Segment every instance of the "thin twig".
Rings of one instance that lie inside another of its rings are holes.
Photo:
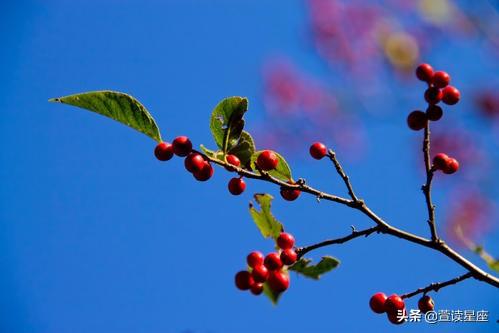
[[[348,176],[344,171],[341,165],[337,159],[336,157],[336,153],[331,149],[329,149],[328,153],[328,157],[333,163],[337,172],[340,176],[344,182],[347,188],[349,194],[352,200],[356,203],[361,203],[361,199],[360,201],[355,194],[352,186]]]
[[[401,295],[401,299],[409,298],[421,293],[425,293],[425,294],[430,291],[434,291],[437,292],[441,289],[447,286],[456,284],[462,281],[472,277],[474,275],[470,272],[467,273],[453,279],[443,282],[436,283],[432,283],[426,287],[422,288],[420,288],[412,292]]]
[[[433,177],[434,171],[432,168],[430,158],[430,132],[429,121],[428,121],[424,131],[423,149],[425,166],[426,172],[426,182],[422,188],[425,198],[428,211],[428,224],[430,228],[431,236],[432,241],[438,242],[438,237],[436,228],[435,215],[435,207],[432,202],[431,193],[431,184]]]

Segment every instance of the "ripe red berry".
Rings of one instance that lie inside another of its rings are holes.
[[[251,274],[247,271],[239,271],[235,276],[235,283],[237,288],[241,290],[249,290],[254,283],[254,280]]]
[[[429,83],[431,81],[433,74],[433,68],[428,64],[425,63],[420,65],[416,68],[416,75],[419,80],[424,81]]]
[[[285,273],[281,271],[272,271],[269,276],[268,281],[269,286],[273,291],[278,293],[283,292],[289,288],[289,276]]]
[[[263,287],[264,289],[263,283],[254,283],[251,287],[250,289],[251,293],[255,295],[260,295],[263,291]]]
[[[264,282],[268,279],[269,275],[269,271],[266,266],[262,265],[258,265],[260,266],[256,266],[253,268],[252,275],[253,279],[257,282]]]
[[[280,191],[281,197],[288,201],[293,201],[297,199],[300,196],[301,192],[301,191],[297,189],[281,188]]]
[[[447,86],[449,84],[450,80],[450,76],[446,72],[442,71],[438,71],[433,74],[432,81],[433,85],[438,88],[443,88]]]
[[[262,265],[264,261],[264,257],[262,253],[258,251],[252,251],[247,257],[247,264],[251,267],[253,268],[257,266]]]
[[[390,314],[396,314],[398,310],[402,310],[405,309],[405,304],[403,300],[400,296],[396,294],[392,294],[392,295],[388,297],[385,303],[385,311]]]
[[[236,167],[239,167],[241,163],[239,159],[236,155],[230,154],[226,156],[226,162]]]
[[[298,257],[296,252],[292,249],[286,249],[281,252],[280,258],[283,264],[287,265],[291,265],[295,263]]]
[[[181,157],[186,156],[191,152],[192,148],[192,144],[189,138],[185,136],[180,136],[176,138],[175,138],[173,142],[173,150],[176,155]]]
[[[185,158],[184,163],[184,165],[187,170],[192,173],[197,172],[199,172],[203,167],[205,163],[205,160],[202,155],[201,155],[197,153],[191,153]]]
[[[275,169],[277,167],[279,160],[276,154],[272,151],[268,150],[264,150],[264,151],[260,153],[257,159],[256,163],[261,170],[268,171]]]
[[[197,179],[199,181],[206,181],[210,179],[213,176],[214,170],[210,163],[207,161],[205,161],[202,168],[198,172],[194,172],[193,174],[196,180]]]
[[[327,154],[327,148],[323,143],[319,142],[314,142],[310,147],[309,151],[311,156],[315,159],[319,160],[326,156]]]
[[[454,105],[459,102],[460,98],[460,93],[458,89],[452,86],[448,86],[443,89],[442,98],[443,102],[446,104],[450,105]]]
[[[410,129],[417,131],[418,131],[424,128],[427,124],[427,117],[425,113],[417,110],[410,113],[407,118],[407,123]]]
[[[449,159],[448,155],[447,155],[443,153],[439,153],[433,157],[433,166],[438,170],[442,170],[446,168],[447,164],[447,163]]]
[[[446,174],[452,174],[458,171],[459,167],[459,163],[456,159],[452,158],[449,158],[447,161],[446,166],[441,170]]]
[[[432,298],[430,296],[426,295],[421,298],[420,298],[418,302],[418,306],[419,310],[423,313],[426,313],[434,310],[434,302]]]
[[[170,160],[173,156],[173,148],[171,144],[166,142],[160,142],[155,148],[154,153],[157,159],[161,161],[165,161]]]
[[[229,192],[234,195],[239,195],[244,192],[244,191],[246,188],[246,184],[244,180],[242,178],[236,177],[237,178],[233,178],[229,181],[228,186]]]
[[[407,312],[405,308],[398,311],[397,311],[393,313],[388,312],[387,315],[389,321],[394,324],[397,325],[403,324],[406,320],[407,316]]]
[[[442,99],[443,95],[442,91],[438,88],[434,87],[430,87],[425,91],[424,96],[425,100],[430,104],[435,104],[439,103]]]
[[[283,265],[281,260],[279,254],[275,253],[271,253],[267,255],[264,260],[264,264],[270,271],[279,270]]]
[[[278,247],[284,250],[285,249],[289,249],[293,247],[295,242],[295,241],[294,237],[290,234],[285,232],[281,232],[277,239],[277,243]]]
[[[436,105],[429,105],[429,106],[426,111],[427,118],[432,121],[437,121],[442,118],[443,114],[443,112],[442,108]]]
[[[385,303],[387,299],[387,297],[384,293],[380,292],[378,292],[371,297],[369,303],[370,307],[374,312],[379,314],[385,312]]]

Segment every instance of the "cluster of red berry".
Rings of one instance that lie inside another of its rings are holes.
[[[458,89],[449,85],[450,81],[450,77],[449,74],[443,71],[438,71],[434,72],[432,67],[428,64],[420,64],[416,70],[416,75],[418,79],[427,83],[428,87],[424,93],[424,97],[428,105],[426,112],[417,110],[410,113],[407,119],[408,126],[413,130],[418,131],[426,127],[428,121],[438,121],[443,115],[443,109],[437,105],[441,101],[449,105],[455,105],[460,99],[460,93]]]
[[[459,162],[454,158],[450,157],[446,154],[442,153],[438,153],[433,159],[433,168],[436,170],[440,170],[446,174],[452,174],[456,172],[459,168]]]
[[[262,253],[258,251],[251,252],[247,257],[248,270],[240,271],[235,275],[235,283],[237,288],[241,290],[249,290],[255,295],[260,295],[263,291],[265,281],[274,293],[281,293],[288,289],[289,285],[289,275],[285,267],[295,263],[297,259],[297,254],[293,248],[295,241],[294,237],[290,233],[282,232],[277,239],[277,244],[280,249],[280,253],[273,252],[264,257]]]
[[[405,303],[403,299],[397,294],[393,294],[388,297],[383,292],[378,292],[371,297],[369,303],[370,307],[375,313],[379,314],[386,313],[388,318],[391,323],[396,324],[402,324],[405,320],[402,318],[407,316]],[[418,308],[422,313],[426,313],[434,310],[434,303],[432,298],[428,295],[424,295],[418,302]]]

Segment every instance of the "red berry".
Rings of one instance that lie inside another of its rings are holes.
[[[426,101],[430,104],[435,104],[439,103],[442,99],[443,95],[442,91],[438,88],[434,87],[429,87],[425,92],[424,97]]]
[[[433,85],[438,88],[443,88],[447,86],[449,84],[450,80],[450,76],[446,72],[442,71],[438,71],[433,74],[432,81]]]
[[[407,312],[405,308],[398,311],[397,311],[393,313],[387,313],[387,316],[390,322],[397,325],[403,324],[406,320],[407,316]]]
[[[267,255],[264,260],[264,264],[268,269],[272,271],[280,269],[283,265],[281,260],[279,254],[275,253],[271,253]]]
[[[326,156],[327,154],[327,148],[323,143],[319,142],[314,142],[310,147],[309,151],[311,156],[315,159],[319,160]]]
[[[249,266],[253,268],[257,266],[262,265],[264,261],[264,257],[262,253],[258,251],[252,251],[247,257],[247,262]]]
[[[449,159],[448,155],[447,155],[443,153],[439,153],[433,157],[433,166],[438,170],[442,170],[446,168],[447,164],[447,163]]]
[[[286,249],[281,252],[280,258],[283,264],[287,265],[291,265],[295,263],[298,257],[296,252],[292,249]]]
[[[369,303],[370,307],[374,312],[379,314],[385,312],[385,303],[387,299],[387,297],[384,293],[380,292],[378,292],[371,297]]]
[[[418,302],[418,306],[419,310],[423,313],[426,313],[434,310],[434,302],[432,298],[430,296],[426,295],[425,294]]]
[[[237,288],[241,290],[249,290],[254,283],[254,279],[248,271],[239,271],[235,276],[235,283]]]
[[[263,265],[258,265],[260,266],[256,266],[253,268],[252,275],[253,279],[257,282],[264,282],[268,279],[269,275],[269,270]]]
[[[442,108],[436,105],[429,105],[429,106],[426,111],[427,118],[432,121],[437,121],[442,118],[443,114],[443,112]]]
[[[297,189],[281,188],[280,191],[281,196],[286,200],[289,201],[293,201],[297,199],[300,196],[301,192],[301,191]]]
[[[180,136],[176,138],[175,138],[173,142],[173,150],[176,155],[181,157],[186,156],[191,152],[192,148],[192,144],[188,137],[184,136]]]
[[[237,178],[233,178],[229,181],[228,186],[229,192],[234,195],[239,195],[244,192],[244,191],[246,188],[246,184],[244,180],[242,178],[236,177]]]
[[[282,249],[289,249],[293,247],[295,242],[295,241],[294,237],[290,234],[285,232],[281,232],[277,239],[277,245]]]
[[[279,160],[276,154],[273,152],[269,150],[264,150],[264,151],[260,153],[257,159],[256,163],[260,169],[264,170],[265,171],[269,171],[274,169],[277,167]]]
[[[198,172],[194,172],[193,174],[196,180],[197,179],[199,181],[206,181],[211,178],[214,172],[214,170],[210,163],[207,161],[205,161],[202,168]]]
[[[230,154],[226,156],[226,159],[227,163],[236,167],[239,167],[241,163],[239,159],[236,155]]]
[[[289,276],[285,273],[281,271],[272,271],[270,274],[268,281],[269,287],[275,292],[279,293],[284,291],[288,289],[289,285]]]
[[[191,153],[185,158],[184,163],[184,165],[187,170],[192,173],[197,172],[199,172],[203,167],[205,163],[205,160],[202,155],[201,155],[197,153]]]
[[[452,86],[448,86],[443,89],[442,99],[444,103],[450,105],[454,105],[459,102],[460,98],[460,93],[458,89]]]
[[[173,156],[173,148],[171,144],[166,142],[160,142],[155,148],[154,153],[157,159],[161,161],[165,161],[170,160]]]
[[[421,111],[413,111],[408,115],[407,119],[407,123],[410,129],[417,131],[422,129],[426,127],[427,123],[427,117],[425,113]]]
[[[392,295],[388,297],[385,303],[385,311],[390,314],[397,314],[397,311],[405,309],[405,304],[402,298],[396,294],[392,294]]]
[[[433,74],[433,68],[428,64],[425,63],[420,65],[416,68],[416,75],[419,80],[424,81],[429,83],[431,81]]]
[[[263,291],[263,283],[255,283],[251,286],[250,290],[252,294],[256,295],[260,295]]]
[[[452,174],[458,171],[459,167],[459,163],[456,159],[452,158],[449,158],[447,161],[446,166],[441,170],[446,174]]]

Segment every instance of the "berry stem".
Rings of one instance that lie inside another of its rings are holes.
[[[426,293],[430,291],[434,291],[437,292],[442,288],[443,288],[447,286],[456,284],[462,281],[472,277],[474,275],[470,272],[467,273],[452,279],[444,282],[432,283],[424,288],[420,288],[412,292],[401,295],[401,298],[404,299],[412,297],[421,293]]]
[[[423,148],[425,168],[426,170],[426,182],[422,188],[425,198],[428,211],[428,224],[430,229],[432,241],[436,243],[439,239],[437,234],[435,218],[435,206],[432,201],[431,192],[431,185],[434,173],[434,170],[432,169],[430,157],[430,133],[431,135],[429,124],[431,122],[427,122],[424,131]]]

